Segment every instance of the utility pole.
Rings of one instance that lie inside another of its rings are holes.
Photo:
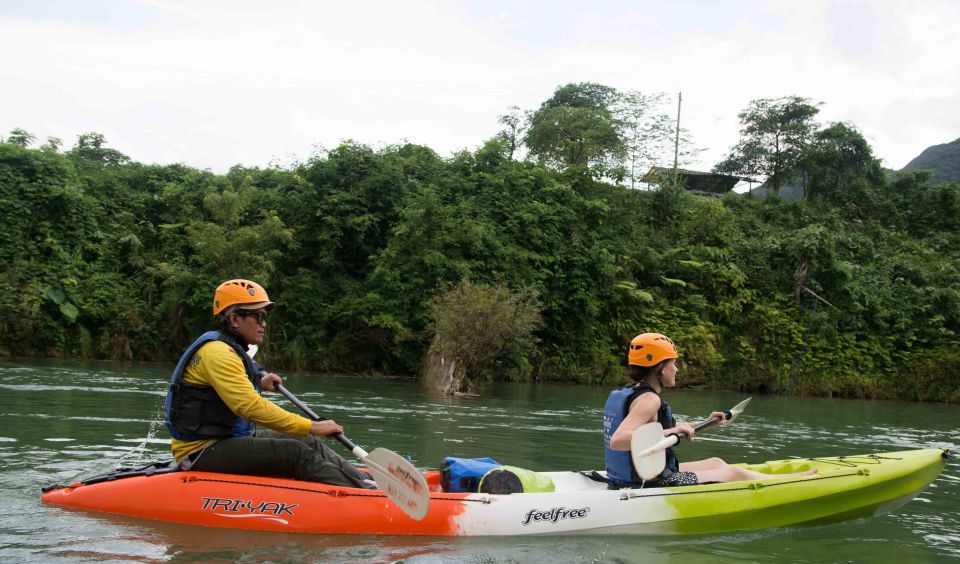
[[[675,153],[674,164],[673,166],[675,173],[678,167],[678,157],[679,141],[680,119],[680,115],[682,99],[682,92],[678,92],[678,106],[676,126],[675,141]]]

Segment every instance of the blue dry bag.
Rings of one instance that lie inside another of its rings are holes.
[[[489,458],[476,458],[470,459],[466,458],[444,457],[441,464],[441,484],[444,492],[478,492],[479,482],[486,473],[503,465]]]

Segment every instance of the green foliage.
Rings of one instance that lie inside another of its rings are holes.
[[[93,132],[79,135],[75,147],[66,154],[80,165],[91,166],[108,166],[117,167],[129,162],[130,158],[114,149],[104,147],[106,141],[104,136],[99,133]]]
[[[454,359],[464,367],[467,379],[474,382],[496,378],[526,381],[530,375],[529,355],[533,348],[533,332],[542,323],[535,290],[528,286],[513,292],[501,282],[490,286],[473,284],[464,279],[454,287],[442,289],[429,300],[430,314],[434,321],[434,336],[431,347],[432,351],[448,359]]]
[[[630,179],[630,186],[635,187],[637,183],[651,166],[662,164],[661,158],[669,150],[672,155],[674,141],[673,136],[675,126],[671,118],[658,110],[665,98],[664,94],[648,95],[638,91],[631,91],[620,94],[615,111],[623,124],[623,136],[626,150],[625,159],[625,176]]]
[[[664,228],[674,225],[680,217],[683,210],[683,201],[691,196],[685,192],[682,176],[672,172],[667,172],[659,182],[659,189],[654,193],[651,209],[651,223],[658,228]]]
[[[498,122],[505,127],[496,136],[494,140],[499,147],[502,154],[508,160],[513,160],[520,146],[522,138],[526,130],[526,121],[529,120],[529,115],[524,115],[518,106],[510,106],[507,114],[499,116]]]
[[[524,141],[531,155],[546,163],[561,168],[579,166],[588,166],[598,171],[601,176],[611,171],[613,163],[617,163],[623,159],[626,148],[622,132],[623,124],[613,111],[619,95],[615,89],[594,83],[578,83],[559,87],[551,98],[544,102],[541,107],[530,115],[528,128]]]
[[[73,167],[62,156],[28,149],[18,144],[0,144],[0,221],[4,226],[4,244],[0,246],[0,260],[5,266],[0,272],[0,319],[3,348],[11,352],[24,351],[46,353],[50,351],[71,352],[68,342],[69,326],[75,323],[82,312],[77,306],[85,290],[81,283],[87,270],[85,259],[94,257],[99,234],[96,221],[99,202],[83,193]]]
[[[816,127],[814,119],[820,109],[808,99],[796,96],[754,100],[738,115],[741,125],[741,140],[726,159],[715,167],[716,172],[752,175],[762,174],[769,177],[775,193],[779,193],[782,182],[796,171],[803,159]]]
[[[865,217],[877,203],[877,199],[885,184],[884,175],[879,162],[873,155],[869,144],[853,126],[842,123],[836,123],[815,133],[801,165],[809,176],[805,195],[807,199],[824,202],[833,206],[846,208],[851,214]]]
[[[960,354],[955,342],[952,346],[942,348],[919,350],[908,357],[894,378],[889,384],[890,392],[900,398],[921,401],[945,401],[953,403],[960,403]]]
[[[209,308],[214,287],[226,278],[249,277],[263,283],[278,304],[262,354],[272,367],[416,374],[430,346],[446,347],[449,340],[433,340],[444,319],[467,326],[481,351],[471,363],[478,377],[612,383],[622,380],[626,345],[634,335],[653,330],[671,335],[682,351],[681,385],[758,391],[958,401],[960,314],[960,186],[954,183],[931,184],[929,172],[906,172],[886,186],[868,144],[852,125],[835,124],[801,139],[809,189],[807,200],[760,199],[731,194],[721,199],[693,196],[677,181],[664,181],[658,191],[639,191],[599,181],[598,169],[622,162],[620,150],[585,134],[582,155],[569,158],[561,136],[529,152],[554,167],[518,159],[518,140],[533,141],[515,110],[502,133],[478,149],[443,159],[427,147],[405,144],[377,150],[351,142],[289,168],[233,168],[224,176],[179,165],[142,165],[105,146],[102,134],[86,134],[65,154],[47,146],[33,150],[23,133],[0,145],[0,216],[6,236],[0,246],[0,353],[172,361],[213,320]],[[583,110],[591,126],[616,130],[623,115],[612,89],[580,84],[561,88],[540,110]],[[766,111],[786,101],[804,111],[784,116],[789,125],[811,118],[815,109],[800,98],[766,102]],[[525,323],[506,322],[503,311],[523,306]],[[452,288],[460,290],[462,304],[433,299]]]
[[[501,116],[500,121],[506,128],[487,144],[487,150],[498,148],[501,155],[513,160],[520,137],[532,157],[540,163],[585,178],[605,178],[621,184],[627,178],[633,188],[651,166],[680,158],[685,160],[698,151],[691,146],[688,133],[684,128],[677,132],[675,119],[661,111],[666,99],[665,94],[646,94],[635,90],[623,92],[597,83],[576,83],[558,87],[552,96],[535,111],[526,112],[522,123],[519,107],[511,106],[509,115]]]
[[[7,138],[6,143],[20,146],[25,148],[32,144],[37,139],[34,135],[20,128],[13,128],[10,132],[9,136]]]

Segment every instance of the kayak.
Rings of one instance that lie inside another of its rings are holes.
[[[298,533],[466,536],[568,534],[623,534],[627,535],[709,533],[824,523],[885,514],[907,503],[938,477],[950,453],[943,449],[926,449],[828,458],[790,459],[742,465],[760,473],[779,474],[818,470],[814,475],[678,487],[609,490],[598,472],[544,472],[554,481],[554,492],[501,494],[443,492],[439,470],[423,472],[430,490],[429,509],[424,519],[415,521],[378,490],[365,490],[285,479],[176,470],[172,464],[157,464],[141,469],[120,471],[67,485],[44,488],[42,503],[70,508],[201,526]]]

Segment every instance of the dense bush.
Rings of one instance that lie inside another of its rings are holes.
[[[433,338],[430,298],[463,279],[477,285],[536,292],[542,317],[532,349],[508,347],[505,377],[607,383],[621,379],[626,345],[638,333],[655,330],[670,334],[681,348],[685,384],[718,388],[958,401],[960,285],[957,184],[929,185],[922,173],[910,173],[887,187],[871,166],[828,172],[810,200],[798,202],[730,195],[722,199],[697,197],[673,185],[658,191],[633,190],[603,182],[575,166],[562,171],[514,159],[496,142],[443,160],[428,148],[406,144],[379,150],[348,143],[323,156],[289,168],[234,169],[222,176],[181,165],[154,166],[135,163],[90,136],[70,152],[27,148],[21,143],[0,144],[0,214],[4,235],[0,248],[0,347],[5,354],[174,360],[193,337],[211,324],[210,304],[213,287],[226,278],[248,277],[263,283],[277,304],[263,356],[275,367],[415,374]]]
[[[541,322],[536,293],[530,286],[514,292],[501,283],[492,286],[476,285],[465,280],[450,288],[445,288],[429,301],[430,314],[434,321],[434,337],[429,351],[441,358],[459,364],[463,381],[456,384],[455,391],[469,391],[476,383],[499,378],[522,381],[528,379],[531,371],[529,361],[534,346],[533,333]]]

